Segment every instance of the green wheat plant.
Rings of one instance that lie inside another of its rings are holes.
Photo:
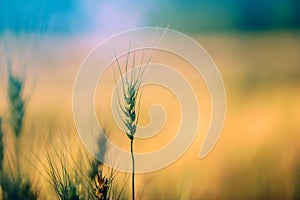
[[[117,92],[118,112],[124,126],[124,131],[130,141],[130,148],[132,164],[132,176],[131,180],[132,194],[132,200],[136,199],[135,198],[135,164],[133,144],[134,143],[135,135],[137,130],[137,126],[139,118],[140,105],[141,99],[141,85],[143,81],[144,77],[144,73],[146,68],[150,61],[149,58],[145,64],[144,61],[144,53],[142,57],[140,67],[137,71],[135,68],[136,60],[136,52],[134,51],[131,57],[130,55],[130,47],[126,57],[125,68],[125,75],[123,75],[121,65],[119,59],[114,51],[115,55],[118,71],[121,78],[122,88],[122,96],[121,96],[117,86]],[[131,67],[129,64],[131,58],[132,57],[131,63]],[[115,81],[116,83],[116,76]],[[123,100],[120,99],[123,98]]]
[[[4,148],[3,133],[1,128],[2,120],[0,120],[0,152],[1,170],[1,174],[0,181],[2,192],[2,199],[7,200],[22,199],[27,200],[34,200],[38,198],[38,193],[33,190],[32,185],[26,175],[21,174],[20,157],[20,148],[21,146],[20,141],[20,137],[23,125],[24,116],[25,112],[25,102],[22,96],[24,84],[23,80],[14,75],[11,68],[10,63],[6,63],[8,64],[8,77],[7,92],[9,105],[10,117],[10,126],[12,131],[14,135],[13,139],[14,139],[15,154],[16,162],[12,164],[15,166],[16,174],[14,174],[13,167],[11,166],[4,168],[3,164],[4,156]]]
[[[24,81],[13,74],[11,67],[9,65],[8,70],[8,87],[7,89],[9,106],[10,116],[10,125],[12,130],[14,134],[15,143],[15,147],[16,163],[17,173],[20,174],[20,155],[19,157],[20,151],[19,152],[20,145],[20,140],[21,132],[23,125],[24,116],[25,110],[24,111],[25,102],[23,97],[23,93]]]
[[[100,132],[97,142],[98,149],[97,154],[97,158],[94,158],[90,164],[89,176],[91,180],[93,183],[94,195],[96,199],[103,200],[109,200],[111,195],[111,190],[113,178],[113,171],[114,170],[110,169],[111,174],[110,172],[108,175],[104,175],[103,169],[105,165],[100,161],[104,159],[106,151],[107,145],[106,141],[102,136]],[[103,134],[105,134],[105,130],[103,130]]]
[[[90,163],[89,176],[93,180],[98,173],[99,171],[99,166],[101,166],[104,164],[100,161],[104,160],[105,154],[106,156],[107,140],[103,137],[104,133],[105,135],[106,129],[102,129],[104,130],[99,133],[99,136],[97,140],[97,146],[98,148],[96,152],[96,157],[98,158],[93,158],[93,159]]]
[[[8,76],[8,91],[9,105],[10,115],[11,113],[10,120],[11,128],[12,128],[15,135],[15,138],[18,139],[21,133],[21,132],[23,125],[24,116],[25,110],[24,111],[25,103],[24,99],[22,96],[23,89],[24,85],[24,81],[20,78],[19,78],[12,73],[12,70],[9,66],[8,71],[9,69]]]
[[[6,173],[3,173],[1,177],[2,198],[4,200],[17,200],[21,199],[28,200],[34,200],[38,199],[38,193],[33,191],[32,185],[31,184],[26,178],[22,178],[18,177],[16,179],[13,177],[8,176]]]
[[[51,186],[55,194],[57,199],[62,200],[73,200],[96,199],[93,196],[92,185],[88,179],[88,177],[85,177],[85,169],[83,169],[82,164],[86,164],[85,163],[84,157],[79,157],[81,154],[78,157],[79,161],[73,157],[72,152],[73,149],[68,147],[68,143],[64,143],[64,139],[60,138],[58,142],[55,146],[52,143],[50,150],[47,147],[46,152],[46,165],[37,154],[34,154],[37,160],[42,166],[46,174],[45,175],[40,170],[39,172]]]
[[[14,143],[15,149],[16,163],[16,167],[18,176],[20,176],[20,149],[19,149],[21,144],[20,143],[21,130],[22,130],[25,111],[24,109],[25,105],[25,102],[23,96],[24,81],[20,78],[14,75],[12,71],[12,69],[9,65],[8,70],[8,87],[7,89],[9,106],[10,116],[10,125],[12,130],[14,134],[15,144]]]
[[[52,161],[48,152],[47,155],[47,159],[49,167],[49,170],[47,171],[49,178],[50,176],[50,181],[59,200],[80,200],[80,197],[78,193],[78,186],[75,182],[71,177],[69,170],[67,161],[65,155],[62,153],[59,157],[59,162],[60,166],[56,166]]]
[[[113,169],[109,168],[105,172],[104,168],[105,168],[104,164],[99,161],[95,158],[91,159],[89,154],[88,154],[83,150],[78,152],[80,153],[75,159],[71,151],[63,148],[65,145],[61,142],[61,149],[53,148],[54,152],[51,153],[47,150],[46,158],[48,162],[48,165],[44,165],[42,161],[36,156],[45,169],[47,176],[45,176],[46,180],[50,183],[56,195],[58,200],[83,200],[87,199],[98,200],[104,200],[119,199],[114,197],[118,195],[112,194],[112,185],[115,174]],[[104,157],[106,148],[105,142],[100,137],[97,144],[102,146],[96,155]]]

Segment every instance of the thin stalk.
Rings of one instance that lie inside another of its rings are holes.
[[[20,152],[20,142],[19,138],[15,138],[15,151],[16,159],[16,163],[17,177],[19,178],[21,177],[20,166],[20,154],[19,156]]]
[[[135,184],[134,182],[135,168],[135,162],[134,158],[133,143],[133,138],[130,143],[131,154],[132,162],[132,200],[136,199],[135,198],[135,186],[134,188]]]

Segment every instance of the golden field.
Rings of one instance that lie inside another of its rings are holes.
[[[198,100],[201,118],[196,138],[186,153],[173,164],[159,171],[137,175],[136,191],[138,199],[295,199],[300,197],[300,143],[297,138],[300,133],[300,37],[297,31],[278,31],[272,32],[235,33],[190,35],[204,47],[218,66],[223,79],[227,95],[227,113],[224,127],[221,137],[214,149],[206,158],[199,160],[198,156],[203,139],[208,128],[211,109],[208,92],[201,77],[196,75],[190,65],[182,60],[163,53],[153,57],[153,61],[163,62],[177,69],[189,79]],[[22,152],[23,162],[35,185],[40,191],[42,199],[53,199],[54,194],[50,184],[46,181],[43,163],[46,162],[45,153],[48,148],[67,148],[69,156],[80,159],[80,152],[84,151],[77,134],[72,114],[72,99],[73,85],[80,66],[86,56],[102,39],[95,36],[62,36],[50,36],[43,44],[36,60],[30,62],[26,74],[26,86],[24,94],[27,100],[25,124],[22,137]],[[148,140],[136,140],[135,145],[136,152],[147,152],[156,150],[167,144],[175,135],[180,123],[180,110],[175,96],[163,88],[156,86],[145,86],[141,104],[141,124],[145,125],[151,122],[148,112],[151,106],[158,103],[164,106],[167,116],[166,122],[160,133]],[[113,121],[110,104],[111,92],[114,84],[113,72],[110,68],[99,83],[95,98],[96,110],[99,121],[109,131],[109,136],[115,144],[129,150],[129,140]],[[9,116],[6,94],[6,68],[1,66],[0,86],[0,114],[4,119],[3,133],[10,133],[7,123]],[[127,190],[129,190],[129,174],[117,173],[119,184],[128,184]],[[5,140],[8,154],[12,150],[9,136]],[[16,66],[18,72],[22,71],[20,67]]]

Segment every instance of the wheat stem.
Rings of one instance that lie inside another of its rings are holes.
[[[132,200],[136,199],[135,198],[135,162],[133,144],[135,136],[137,129],[137,125],[139,117],[141,96],[141,90],[140,92],[141,85],[144,79],[143,77],[145,72],[145,70],[149,63],[151,58],[149,58],[144,64],[144,52],[141,58],[140,68],[135,71],[136,55],[134,50],[133,52],[131,68],[128,66],[130,62],[129,61],[131,52],[129,47],[128,53],[127,51],[126,55],[127,57],[125,63],[125,78],[123,75],[120,63],[115,51],[114,52],[115,57],[118,70],[122,84],[124,104],[121,101],[118,88],[117,86],[117,95],[118,107],[117,111],[122,121],[124,128],[123,130],[129,139],[130,141],[130,147],[132,166],[132,178],[131,182],[132,190]],[[116,78],[114,72],[114,77],[116,84]],[[129,69],[132,70],[130,74]]]
[[[135,162],[134,158],[133,143],[133,138],[130,143],[131,154],[132,162],[132,200],[136,199],[135,198],[135,183],[134,179],[135,171]]]

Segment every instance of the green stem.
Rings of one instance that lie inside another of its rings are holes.
[[[16,159],[16,163],[17,177],[20,178],[20,173],[21,175],[20,170],[20,141],[18,137],[16,137],[15,140],[15,149]]]
[[[135,167],[135,163],[133,149],[133,140],[132,138],[130,145],[131,150],[132,164],[132,200],[135,200],[135,196],[134,181]]]

